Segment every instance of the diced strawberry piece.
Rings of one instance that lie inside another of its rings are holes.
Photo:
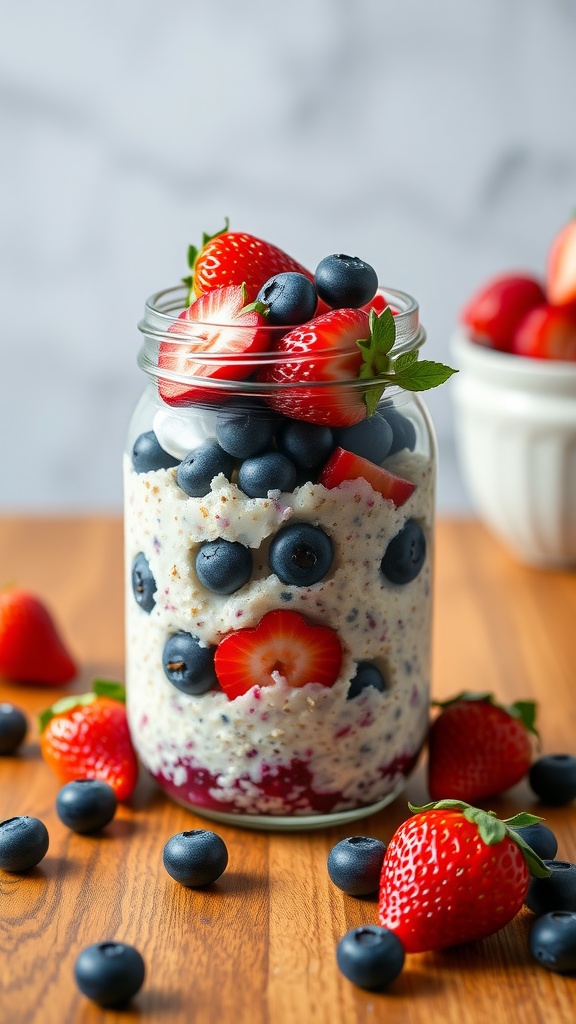
[[[247,692],[254,686],[269,686],[283,678],[289,686],[300,687],[313,682],[329,687],[336,681],[341,667],[342,647],[337,634],[328,627],[310,624],[297,612],[280,609],[267,612],[256,626],[238,630],[227,635],[216,648],[215,669],[220,685],[231,700]]]
[[[548,300],[551,304],[562,305],[576,303],[576,220],[572,220],[562,228],[553,241],[548,257],[546,279],[546,288]]]
[[[54,620],[44,603],[36,596],[22,589],[8,588],[0,592],[0,676],[18,682],[52,685],[60,685],[71,681],[77,673],[77,668],[61,637]]]
[[[502,275],[494,278],[476,292],[468,302],[461,313],[461,322],[469,331],[474,341],[502,351],[510,351],[515,330],[522,319],[530,310],[546,301],[541,284],[532,277],[524,275]]]
[[[368,313],[373,309],[376,314],[379,316],[388,305],[394,317],[399,314],[399,310],[389,304],[384,296],[381,292],[377,292],[373,299],[368,303],[361,307],[364,310]]]
[[[576,361],[576,306],[560,306],[542,305],[529,312],[520,323],[514,335],[512,349],[514,354],[538,359]]]
[[[193,293],[198,296],[226,285],[245,285],[247,302],[253,301],[262,286],[269,278],[279,273],[296,272],[303,274],[313,281],[313,275],[296,260],[278,247],[247,233],[226,231],[210,238],[195,257],[193,265]]]
[[[253,369],[239,358],[267,350],[269,339],[265,317],[257,311],[242,312],[247,302],[241,285],[232,285],[208,292],[183,311],[168,332],[174,335],[174,342],[161,341],[158,360],[160,369],[186,378],[197,377],[212,380],[239,380],[248,377]],[[165,403],[177,405],[198,401],[221,401],[225,394],[217,388],[184,382],[180,383],[160,376],[159,392]],[[209,360],[203,361],[201,355],[206,354]]]
[[[360,456],[337,447],[324,467],[319,478],[319,483],[329,489],[335,488],[345,481],[363,478],[371,485],[373,489],[387,499],[391,499],[397,508],[403,505],[415,490],[416,485],[412,482],[398,476]]]

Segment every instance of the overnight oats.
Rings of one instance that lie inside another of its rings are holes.
[[[172,798],[209,817],[262,827],[300,828],[349,820],[372,812],[398,795],[417,759],[428,729],[435,466],[435,445],[429,418],[415,392],[445,381],[451,370],[417,356],[425,337],[415,300],[403,293],[379,288],[373,269],[358,259],[335,254],[322,261],[314,275],[279,250],[248,235],[224,231],[189,256],[194,270],[186,285],[155,294],[146,305],[140,363],[149,380],[132,419],[124,461],[128,712],[133,741],[143,764]]]

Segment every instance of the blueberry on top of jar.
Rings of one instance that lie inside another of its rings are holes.
[[[368,303],[374,296],[378,287],[377,274],[373,267],[357,257],[344,254],[333,254],[326,257],[319,263],[315,273],[315,282],[316,290],[320,298],[333,308],[358,308]]]
[[[273,539],[269,551],[269,565],[272,570],[285,585],[309,586],[320,581],[328,572],[332,564],[334,554],[332,541],[323,530],[308,523],[292,523],[281,528]]]
[[[312,469],[327,461],[335,446],[333,431],[327,426],[294,419],[284,419],[276,435],[276,443],[278,448],[299,467],[306,469]]]
[[[337,429],[335,433],[335,441],[338,446],[376,464],[381,464],[390,453],[393,440],[393,430],[388,421],[377,412],[354,425]]]
[[[142,473],[171,468],[178,465],[179,460],[175,458],[162,448],[153,430],[150,430],[139,435],[132,448],[132,461],[133,467],[137,473]]]
[[[283,272],[275,275],[266,281],[258,293],[256,301],[267,305],[267,321],[274,326],[292,326],[301,324],[313,318],[316,311],[318,298],[313,283],[303,274],[296,272]]]
[[[222,407],[217,414],[215,431],[217,440],[224,451],[235,457],[244,459],[263,451],[269,447],[279,420],[269,408],[258,401],[250,398],[241,398]]]
[[[209,493],[212,480],[221,473],[230,481],[234,467],[234,458],[215,441],[207,439],[203,444],[189,453],[179,465],[176,476],[179,487],[188,495],[194,497],[203,497]]]

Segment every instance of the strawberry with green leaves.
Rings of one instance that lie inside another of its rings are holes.
[[[525,900],[531,876],[548,878],[550,870],[515,830],[534,824],[541,819],[523,812],[504,821],[463,801],[446,799],[420,807],[410,807],[414,814],[397,829],[387,847],[381,874],[379,898],[379,924],[395,933],[409,953],[435,950],[483,939],[507,925],[517,914]]]
[[[428,787],[432,799],[453,798],[468,801],[477,801],[499,794],[519,782],[528,772],[532,761],[533,737],[538,735],[535,727],[536,707],[532,701],[518,701],[508,706],[497,705],[490,693],[478,694],[464,692],[448,701],[438,704],[440,713],[433,723],[429,732]]]
[[[118,800],[128,800],[136,785],[138,774],[138,764],[130,737],[126,715],[124,687],[120,684],[104,680],[95,680],[91,692],[64,698],[40,714],[39,719],[41,752],[44,759],[61,781],[66,782],[81,779],[95,778],[106,782],[113,788]]]

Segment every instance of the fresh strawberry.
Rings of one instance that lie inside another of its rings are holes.
[[[329,687],[336,681],[341,667],[342,653],[341,643],[336,633],[328,627],[310,624],[296,611],[274,610],[265,614],[257,626],[241,629],[227,635],[216,648],[215,669],[220,685],[231,700],[245,693],[255,686],[268,686],[283,678],[291,687],[301,687],[312,681]]]
[[[490,694],[472,694],[464,693],[440,705],[441,710],[431,727],[429,738],[428,785],[432,799],[453,798],[468,801],[477,801],[499,794],[519,782],[528,772],[532,759],[532,735],[537,735],[535,727],[536,708],[533,702],[519,701],[506,708],[495,704]]]
[[[554,239],[548,255],[546,279],[546,288],[548,300],[551,304],[562,305],[576,303],[576,218],[563,227]]]
[[[542,305],[529,312],[522,320],[515,331],[512,344],[512,350],[514,354],[532,358],[553,360],[576,361],[576,304],[572,306],[562,306]]]
[[[12,681],[53,685],[65,684],[74,678],[77,672],[77,667],[62,639],[52,616],[45,604],[36,596],[23,589],[8,588],[0,591],[0,675]]]
[[[174,342],[161,341],[158,362],[161,371],[187,378],[196,377],[208,379],[207,385],[193,385],[189,382],[179,382],[160,376],[159,393],[166,403],[179,405],[197,401],[221,400],[227,396],[222,390],[211,386],[210,382],[217,380],[239,380],[249,376],[253,369],[243,358],[267,350],[269,339],[265,317],[255,309],[245,312],[246,298],[243,288],[237,284],[207,292],[181,313],[177,320],[169,329],[169,333],[174,335]],[[201,360],[204,353],[207,360]]]
[[[124,688],[119,684],[97,679],[93,685],[93,692],[64,698],[42,713],[39,720],[41,753],[48,765],[63,782],[89,778],[95,778],[105,781],[113,788],[118,799],[125,800],[132,794],[137,782],[138,766],[129,733],[124,700]]]
[[[503,821],[462,801],[444,800],[419,808],[410,807],[416,813],[397,829],[387,847],[380,880],[379,919],[381,925],[395,933],[408,953],[435,950],[484,938],[499,930],[515,917],[523,903],[528,889],[531,873],[539,877],[548,877],[551,872],[515,830],[540,821],[536,816],[524,813]]]
[[[501,275],[492,279],[475,293],[468,302],[461,313],[461,321],[468,330],[474,341],[502,351],[510,351],[515,330],[527,312],[546,301],[541,284],[534,278],[524,275]]]
[[[378,492],[386,499],[391,499],[396,507],[402,506],[414,491],[416,485],[406,479],[396,476],[385,469],[366,459],[341,448],[337,446],[319,476],[319,483],[329,489],[337,487],[345,481],[363,478]]]

